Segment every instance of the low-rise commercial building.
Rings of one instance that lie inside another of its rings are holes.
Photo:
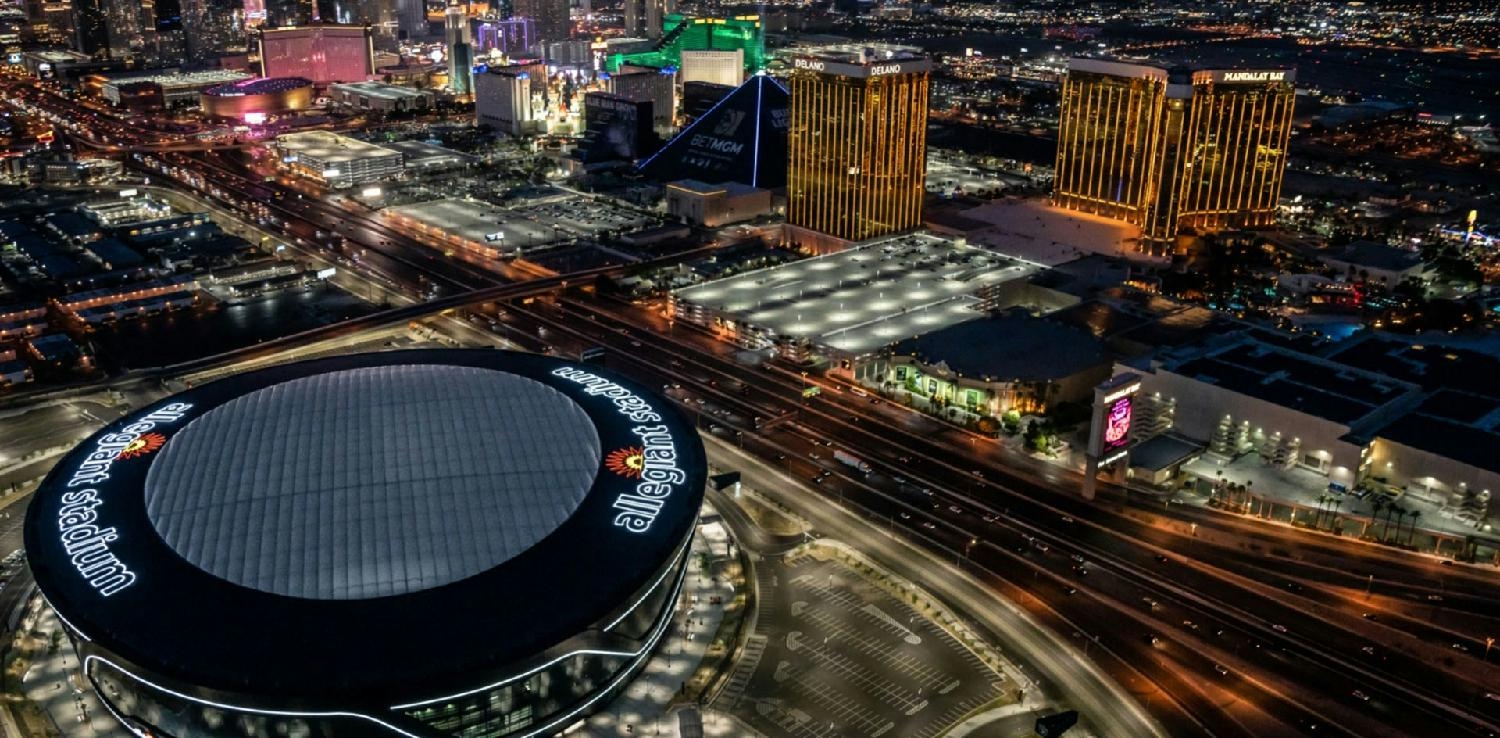
[[[1340,248],[1318,253],[1317,257],[1321,262],[1352,281],[1360,281],[1392,287],[1411,279],[1422,280],[1426,274],[1426,266],[1419,252],[1368,241],[1357,241]]]
[[[278,136],[274,145],[284,166],[297,174],[336,188],[345,188],[367,183],[379,182],[399,175],[403,170],[403,156],[399,152],[349,137],[324,131],[307,131]]]
[[[329,97],[333,102],[358,109],[385,112],[398,112],[428,109],[435,103],[436,95],[434,91],[371,81],[333,84],[329,89]]]
[[[143,82],[159,88],[161,104],[166,107],[191,106],[199,104],[200,94],[212,88],[252,79],[253,75],[238,71],[217,69],[191,72],[145,73],[111,75],[105,80],[100,88],[101,95],[113,105],[121,106]]]
[[[1005,413],[1042,414],[1065,402],[1084,402],[1091,397],[1094,387],[1109,377],[1113,366],[1100,339],[1080,329],[1045,319],[1021,315],[999,315],[958,323],[905,339],[854,367],[855,380],[910,405],[962,423],[997,417]]]
[[[715,185],[688,179],[669,183],[664,190],[668,211],[672,216],[686,219],[690,223],[711,228],[755,218],[771,212],[772,200],[770,191],[732,182]]]
[[[841,368],[900,340],[980,317],[995,306],[993,294],[1001,285],[1033,274],[1033,266],[957,242],[921,233],[868,242],[842,251],[743,273],[673,292],[671,308],[677,318],[715,329],[723,339],[751,348],[776,347],[789,357],[804,358],[812,352],[827,355]]]
[[[1490,495],[1500,488],[1500,393],[1492,389],[1493,375],[1500,370],[1500,359],[1468,349],[1425,345],[1379,335],[1350,339],[1318,353],[1286,347],[1250,331],[1225,335],[1169,351],[1153,359],[1118,369],[1139,373],[1142,385],[1134,407],[1132,437],[1143,442],[1167,431],[1191,440],[1221,468],[1251,458],[1263,466],[1326,480],[1330,491],[1383,495],[1393,501],[1408,497],[1426,504],[1437,515],[1482,528]],[[1165,477],[1156,479],[1158,486],[1172,481]]]

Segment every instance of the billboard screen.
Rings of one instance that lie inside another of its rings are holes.
[[[1127,395],[1117,399],[1107,407],[1105,412],[1102,433],[1102,450],[1106,454],[1128,445],[1133,407],[1133,395]]]

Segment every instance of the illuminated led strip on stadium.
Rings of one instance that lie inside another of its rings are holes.
[[[458,693],[400,705],[392,706],[393,710],[405,710],[450,700],[459,699],[490,690],[529,676],[545,669],[559,662],[578,655],[595,655],[637,657],[650,648],[658,638],[654,636],[649,638],[644,648],[635,652],[607,651],[592,649],[581,649],[561,655],[526,672],[508,677],[502,680]],[[686,575],[686,566],[680,572],[674,587],[673,602],[679,592]],[[668,614],[657,627],[658,633],[670,620],[670,609]]]
[[[118,663],[105,657],[91,654],[84,658],[84,671],[86,675],[94,661],[105,663],[121,674],[162,693],[195,703],[215,708],[276,717],[311,718],[354,718],[372,722],[408,738],[423,738],[369,714],[344,711],[312,712],[282,711],[252,708],[198,698],[153,682],[126,669]],[[661,620],[649,639],[635,652],[584,649],[565,654],[530,672],[475,690],[413,704],[393,706],[393,710],[403,710],[446,700],[457,699],[500,686],[577,655],[621,656],[636,659],[652,650],[662,637],[671,621],[670,610]],[[528,738],[546,733],[562,722],[569,720],[611,693],[626,678],[632,675],[632,669],[625,668],[604,689],[599,691],[591,698],[567,713],[558,716],[549,724],[524,735]],[[137,730],[111,706],[108,711],[135,735],[147,738],[148,734]],[[678,580],[674,597],[679,593],[686,571],[684,567]],[[101,699],[106,705],[109,701]]]
[[[133,673],[106,657],[90,654],[84,658],[84,668],[86,675],[90,665],[95,661],[103,662],[122,674],[140,683],[165,694],[198,704],[221,709],[278,717],[325,718],[333,717],[362,719],[378,724],[408,738],[424,738],[406,731],[381,719],[366,714],[342,711],[313,712],[280,711],[251,708],[203,699],[168,688]],[[132,728],[132,732],[139,736],[148,735]],[[123,719],[122,724],[129,726]]]
[[[672,567],[667,567],[647,591],[633,603],[618,617],[603,628],[604,632],[609,632],[621,621],[632,613],[647,599],[651,596],[671,572]],[[685,557],[690,545],[690,541],[683,548],[674,561],[673,567],[676,561],[680,561]]]

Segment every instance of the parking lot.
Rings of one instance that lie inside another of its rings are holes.
[[[519,207],[512,211],[517,215],[529,218],[543,225],[564,229],[582,235],[592,235],[607,231],[625,231],[641,229],[655,224],[652,218],[605,202],[580,199],[568,199]]]
[[[770,738],[865,737],[932,738],[977,708],[1000,696],[1004,678],[986,666],[975,654],[899,600],[842,564],[802,556],[781,560],[767,559],[757,569],[760,597],[757,632],[738,668],[714,706],[736,715]]]

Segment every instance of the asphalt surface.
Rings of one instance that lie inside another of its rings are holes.
[[[580,344],[606,345],[613,367],[652,382],[681,383],[736,419],[795,411],[798,417],[764,439],[743,425],[742,443],[769,457],[785,454],[789,471],[804,478],[831,471],[834,481],[819,486],[874,515],[915,528],[956,552],[974,537],[973,559],[992,571],[1013,572],[1020,560],[1034,560],[1058,587],[1046,596],[1056,606],[1059,590],[1086,588],[1099,597],[1075,598],[1066,611],[1090,633],[1100,633],[1112,649],[1130,653],[1191,717],[1174,733],[1257,734],[1216,704],[1225,690],[1308,734],[1425,735],[1439,725],[1457,735],[1484,735],[1494,730],[1498,705],[1480,704],[1483,684],[1474,680],[1484,669],[1473,651],[1454,650],[1450,657],[1476,663],[1450,667],[1425,654],[1387,647],[1386,632],[1371,638],[1357,613],[1336,611],[1303,595],[1207,566],[1177,552],[1193,537],[1135,519],[1115,500],[1093,505],[1057,492],[1067,482],[1042,483],[971,455],[965,444],[907,432],[843,398],[800,403],[800,380],[777,371],[740,365],[695,346],[682,328],[669,337],[616,320],[594,308],[572,307],[544,315],[534,308],[531,318],[576,334]],[[1438,564],[1408,561],[1395,565],[1381,552],[1358,564],[1381,566],[1392,586],[1416,587]],[[884,472],[871,481],[827,460],[833,449],[813,445],[808,439],[835,438]],[[892,480],[897,476],[919,481],[940,496],[934,501]],[[1051,552],[1037,556],[1026,536],[1046,541]],[[1166,569],[1154,557],[1176,555],[1176,565]],[[1217,672],[1229,660],[1236,664],[1228,677]],[[1466,586],[1482,587],[1480,577],[1466,577]],[[1146,599],[1158,601],[1160,608],[1141,608]],[[1122,604],[1138,611],[1120,618]],[[1078,569],[1108,574],[1091,577]]]
[[[761,612],[756,633],[769,639],[754,672],[737,698],[715,706],[732,711],[765,735],[799,738],[846,736],[933,738],[969,712],[1000,696],[1005,678],[984,665],[979,658],[913,609],[839,564],[798,556],[766,559],[757,564]]]

